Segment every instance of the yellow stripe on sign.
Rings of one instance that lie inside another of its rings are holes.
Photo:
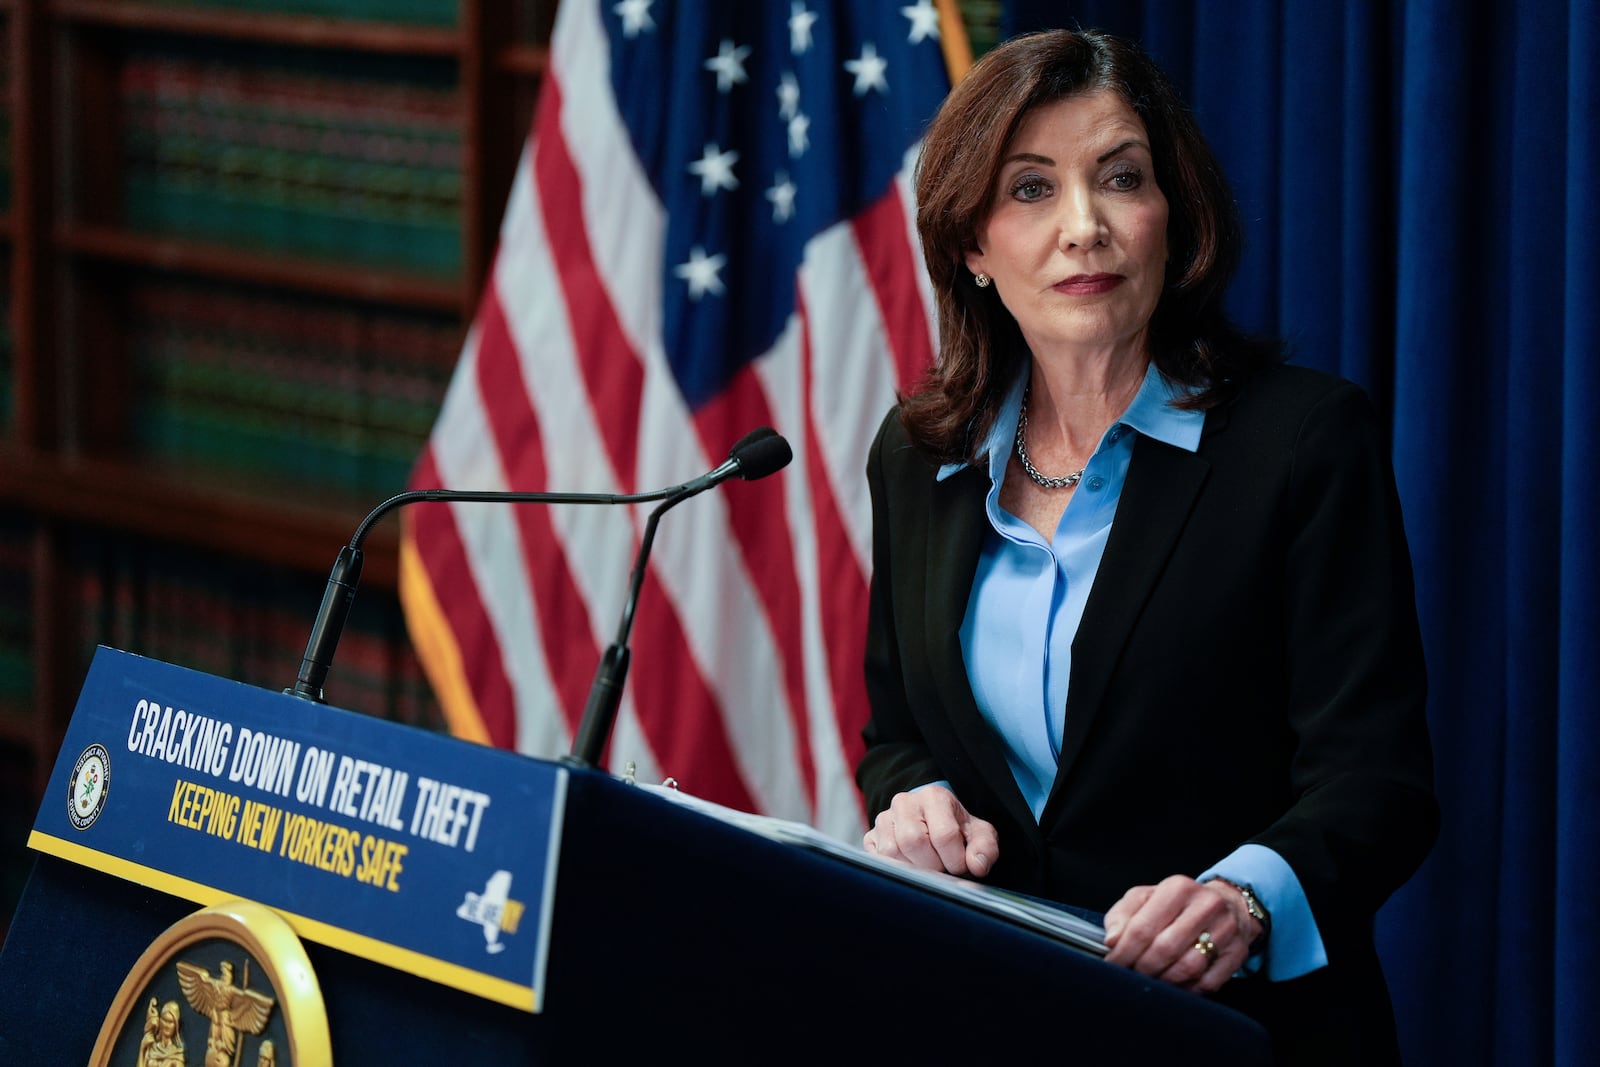
[[[538,1012],[536,991],[530,986],[521,985],[284,910],[272,908],[285,919],[300,937],[526,1012]],[[30,849],[206,906],[241,898],[240,893],[223,891],[35,830],[29,836]]]

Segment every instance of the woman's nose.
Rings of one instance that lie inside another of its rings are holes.
[[[1092,247],[1103,242],[1105,235],[1105,228],[1093,196],[1086,190],[1071,190],[1063,193],[1058,199],[1057,225],[1058,229],[1058,245],[1064,251],[1076,248]]]

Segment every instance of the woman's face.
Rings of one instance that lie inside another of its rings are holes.
[[[1102,91],[1058,100],[1029,113],[1007,149],[987,217],[978,232],[979,249],[966,255],[968,269],[989,275],[1003,303],[1017,321],[1033,353],[1110,351],[1133,345],[1142,351],[1146,329],[1162,292],[1167,254],[1168,204],[1155,179],[1149,139],[1141,119],[1115,92]]]

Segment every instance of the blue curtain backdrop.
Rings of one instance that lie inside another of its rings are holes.
[[[1429,862],[1380,915],[1379,936],[1409,1065],[1600,1064],[1600,529],[1600,2],[1589,0],[1208,1],[1011,2],[1003,8],[1001,33],[1076,24],[1136,37],[1185,91],[1235,184],[1251,245],[1230,299],[1242,324],[1286,337],[1297,361],[1359,380],[1392,417],[1393,454],[1412,548],[1431,685],[1429,709],[1445,823]]]

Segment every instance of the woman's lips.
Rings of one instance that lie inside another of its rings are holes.
[[[1104,273],[1071,276],[1057,283],[1054,287],[1057,291],[1071,295],[1093,295],[1108,292],[1120,285],[1125,279],[1123,275]]]

